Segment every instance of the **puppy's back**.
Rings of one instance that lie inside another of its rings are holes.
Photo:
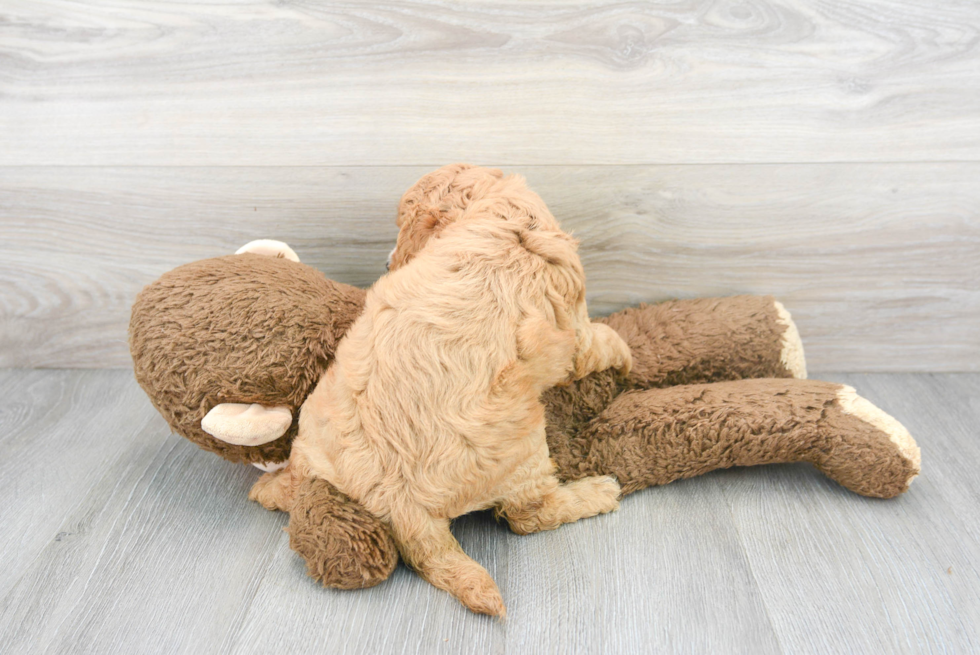
[[[473,471],[489,471],[516,453],[531,427],[541,417],[540,392],[568,376],[575,344],[574,332],[561,325],[568,322],[568,305],[578,298],[576,242],[559,232],[549,235],[530,235],[528,230],[495,218],[467,220],[449,227],[406,266],[381,279],[369,293],[365,311],[338,349],[334,407],[347,408],[345,415],[336,417],[335,424],[353,426],[363,434],[351,438],[337,464],[359,467],[356,483],[365,496],[407,492],[433,509],[465,489],[464,497],[449,503],[448,513],[468,511],[467,502],[486,491]],[[363,468],[369,459],[378,470],[369,475]]]

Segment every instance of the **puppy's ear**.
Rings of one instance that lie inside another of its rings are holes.
[[[582,269],[577,255],[578,241],[568,234],[558,231],[539,231],[535,229],[524,229],[519,232],[520,241],[526,250],[545,259],[549,264],[577,270]]]
[[[432,238],[451,222],[449,214],[429,208],[424,210],[416,212],[414,216],[403,216],[395,249],[392,253],[389,270],[394,270],[408,263],[425,245]]]

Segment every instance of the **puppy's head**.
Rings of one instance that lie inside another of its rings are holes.
[[[400,230],[395,247],[389,255],[388,270],[395,270],[411,261],[429,240],[458,219],[473,202],[485,198],[503,177],[502,171],[463,164],[452,164],[441,168],[422,177],[400,200],[396,222]]]

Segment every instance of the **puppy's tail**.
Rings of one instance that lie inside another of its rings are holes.
[[[449,520],[432,518],[420,508],[404,505],[392,511],[390,520],[394,538],[406,563],[416,570],[423,578],[435,586],[449,592],[464,604],[470,611],[504,618],[506,611],[498,587],[488,572],[476,562],[467,556],[449,529]]]

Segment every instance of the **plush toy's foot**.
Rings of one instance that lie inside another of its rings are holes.
[[[839,435],[839,446],[823,457],[817,457],[810,460],[826,474],[851,489],[865,495],[887,498],[904,492],[921,470],[921,452],[910,433],[902,424],[866,399],[858,395],[852,387],[840,386],[836,393],[836,403],[830,407],[825,421],[833,432]],[[890,475],[867,476],[868,469],[891,467]],[[883,443],[882,434],[887,436],[889,443]]]
[[[798,330],[790,314],[780,302],[773,301],[777,313],[776,322],[785,328],[779,340],[781,345],[780,356],[780,362],[793,378],[806,379],[807,375],[803,346]]]
[[[288,259],[295,262],[299,262],[300,260],[294,251],[288,245],[281,241],[266,239],[261,239],[252,241],[237,250],[235,254],[251,253],[268,256]]]
[[[258,404],[222,403],[211,409],[201,421],[201,428],[210,435],[227,443],[245,446],[258,446],[276,440],[286,433],[292,423],[292,414],[288,407],[264,407]]]
[[[311,476],[302,482],[293,501],[288,528],[290,547],[306,561],[308,574],[325,586],[342,589],[354,589],[374,586],[388,578],[398,563],[398,552],[387,526],[357,503],[353,502],[328,482]]]
[[[567,461],[556,457],[560,478],[575,478],[592,475],[615,475],[626,493],[723,468],[785,462],[809,462],[843,486],[862,495],[887,498],[903,493],[920,470],[920,452],[911,436],[900,423],[845,386],[832,383],[790,379],[760,379],[646,390],[623,394],[572,442]]]

